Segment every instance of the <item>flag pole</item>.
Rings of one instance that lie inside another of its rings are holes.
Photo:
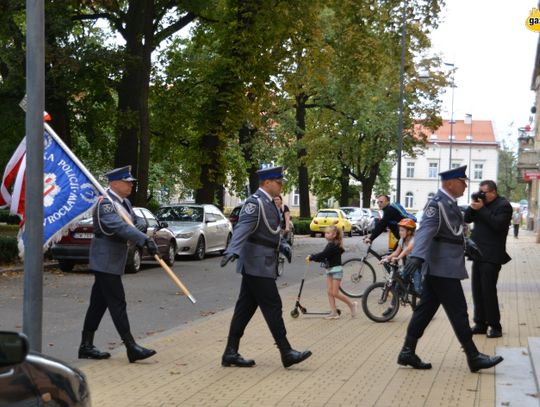
[[[106,191],[87,169],[83,164],[56,133],[48,123],[44,122],[45,129],[62,149],[73,161],[96,188],[101,195],[108,196]],[[188,289],[161,258],[157,253],[155,258],[166,273],[171,279],[191,301],[194,305],[197,302]],[[132,220],[125,214],[123,210],[117,210],[122,219],[131,226],[134,226]],[[119,205],[116,201],[111,200],[115,206]]]

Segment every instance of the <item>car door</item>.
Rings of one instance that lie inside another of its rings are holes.
[[[206,239],[207,251],[214,250],[217,244],[219,233],[218,225],[217,220],[214,213],[212,213],[208,206],[205,206],[204,211],[204,226]]]

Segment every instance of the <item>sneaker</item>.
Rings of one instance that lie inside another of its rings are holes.
[[[357,316],[357,312],[358,304],[355,300],[353,303],[352,301],[351,314],[351,318],[355,318]]]
[[[333,313],[333,312],[323,318],[326,320],[335,320],[340,318],[340,315],[337,313]]]

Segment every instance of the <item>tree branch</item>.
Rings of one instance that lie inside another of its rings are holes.
[[[155,43],[153,44],[154,48],[165,39],[174,33],[178,31],[193,21],[197,16],[191,12],[187,12],[184,16],[174,23],[165,28],[159,32],[155,33]]]

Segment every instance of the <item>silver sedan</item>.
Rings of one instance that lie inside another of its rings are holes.
[[[207,252],[224,252],[232,236],[232,227],[230,222],[216,206],[208,204],[195,204],[187,203],[163,206],[156,211],[156,215],[159,220],[167,223],[167,227],[174,235],[176,239],[177,255],[181,256],[188,255],[200,260],[204,258]]]

